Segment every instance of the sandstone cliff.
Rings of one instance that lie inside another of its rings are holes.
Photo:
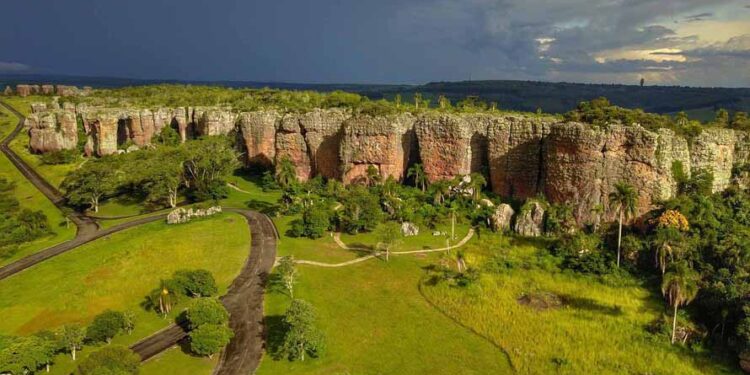
[[[626,126],[614,124],[600,128],[589,124],[561,122],[552,117],[494,114],[455,114],[437,113],[370,116],[337,109],[319,109],[305,113],[281,113],[272,109],[240,113],[221,107],[199,108],[186,107],[143,109],[91,108],[64,103],[61,111],[58,106],[35,105],[27,121],[30,135],[30,148],[37,153],[75,148],[78,143],[77,117],[81,119],[86,137],[85,153],[89,155],[106,155],[118,152],[128,142],[145,148],[166,125],[175,128],[183,141],[198,136],[231,135],[236,137],[247,164],[271,167],[284,158],[291,160],[301,181],[317,176],[337,178],[349,183],[363,179],[369,167],[374,166],[383,178],[403,180],[409,167],[421,162],[430,181],[453,178],[475,172],[487,175],[490,187],[497,195],[522,200],[543,195],[551,202],[571,204],[578,224],[593,223],[603,219],[612,219],[614,214],[609,208],[608,195],[615,183],[622,181],[633,185],[639,193],[638,209],[641,214],[653,207],[654,203],[676,194],[676,184],[672,171],[673,164],[679,161],[688,175],[698,170],[707,170],[714,174],[714,192],[729,186],[733,166],[750,161],[750,134],[727,129],[707,129],[690,141],[666,129],[651,131],[636,125]]]

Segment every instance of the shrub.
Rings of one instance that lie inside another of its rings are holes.
[[[218,300],[211,298],[199,298],[186,312],[186,316],[190,329],[196,329],[202,325],[209,324],[220,325],[228,322],[229,314],[223,305]]]
[[[74,162],[78,159],[79,155],[77,150],[59,150],[61,151],[50,152],[42,154],[41,159],[42,163],[48,165],[52,165],[69,164]]]
[[[93,342],[110,342],[112,338],[129,327],[128,320],[124,313],[110,310],[107,310],[96,316],[89,327],[87,328],[86,335],[89,340]]]
[[[178,285],[180,286],[182,294],[193,297],[206,297],[214,295],[219,291],[214,278],[210,272],[202,269],[197,270],[179,270],[174,273],[173,278]]]
[[[76,372],[80,375],[115,375],[138,374],[140,362],[140,357],[128,348],[116,346],[107,346],[93,353],[81,361]]]
[[[226,346],[234,335],[230,328],[224,325],[212,324],[205,324],[189,333],[190,341],[190,347],[192,352],[198,355],[207,356],[211,358],[213,354],[217,353],[225,346]]]

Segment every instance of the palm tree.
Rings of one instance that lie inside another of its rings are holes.
[[[438,180],[433,183],[431,187],[434,193],[433,197],[433,201],[435,205],[442,205],[444,202],[446,197],[450,192],[450,187],[451,187],[449,182],[445,180]]]
[[[688,267],[686,263],[679,263],[675,265],[674,269],[668,272],[663,276],[662,287],[662,292],[670,306],[674,308],[673,317],[673,325],[672,330],[671,343],[674,344],[676,327],[677,311],[679,306],[687,305],[695,298],[698,292],[699,288],[698,284],[699,276],[692,268]]]
[[[637,197],[637,193],[632,186],[624,182],[619,182],[614,185],[615,190],[609,194],[609,200],[610,206],[618,212],[619,220],[617,251],[617,267],[620,267],[620,261],[621,245],[623,220],[635,216],[636,212]]]
[[[471,181],[469,185],[472,190],[472,198],[474,202],[478,201],[481,194],[482,189],[487,185],[487,181],[483,175],[479,173],[473,173],[469,176],[471,177]]]
[[[276,179],[278,183],[281,187],[285,189],[289,187],[298,181],[297,178],[296,169],[292,161],[287,157],[283,157],[278,164],[278,170],[276,174]]]
[[[376,185],[381,181],[382,177],[378,168],[373,165],[369,165],[366,170],[366,185],[368,186],[372,186]]]
[[[427,179],[425,174],[424,169],[422,164],[415,164],[407,170],[407,177],[413,177],[414,179],[415,186],[420,187],[423,192],[425,192],[427,187]]]

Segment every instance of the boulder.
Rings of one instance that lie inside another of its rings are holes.
[[[495,210],[493,214],[490,219],[491,224],[494,231],[501,232],[509,231],[511,228],[511,224],[512,218],[515,212],[510,205],[506,204],[500,204]]]
[[[515,232],[523,236],[533,237],[537,237],[543,234],[544,217],[545,211],[541,203],[534,201],[527,202],[522,208],[516,219],[515,228],[514,227]]]
[[[411,236],[415,236],[419,234],[419,227],[414,224],[410,222],[403,222],[401,225],[401,231],[403,236],[407,237]]]
[[[167,217],[167,224],[176,224],[189,222],[193,218],[197,218],[215,215],[216,214],[222,212],[222,208],[219,206],[213,206],[206,209],[183,208],[181,207],[175,209],[170,212]]]

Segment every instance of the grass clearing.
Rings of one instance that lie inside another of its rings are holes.
[[[572,374],[594,373],[607,374],[631,374],[635,373],[676,374],[735,373],[733,368],[723,367],[715,361],[680,346],[671,346],[666,337],[650,335],[645,327],[664,312],[663,303],[653,292],[640,285],[610,286],[581,275],[518,267],[501,274],[485,273],[479,282],[467,288],[452,287],[445,283],[422,286],[425,297],[455,320],[487,337],[507,351],[513,364],[521,374],[557,373]],[[535,256],[537,248],[530,245],[510,246],[508,241],[486,238],[482,241],[473,241],[469,247],[469,263],[478,263],[481,258],[495,251],[509,252],[511,256],[521,259]],[[550,293],[564,301],[560,308],[539,309],[519,303],[519,298],[530,293]]]

